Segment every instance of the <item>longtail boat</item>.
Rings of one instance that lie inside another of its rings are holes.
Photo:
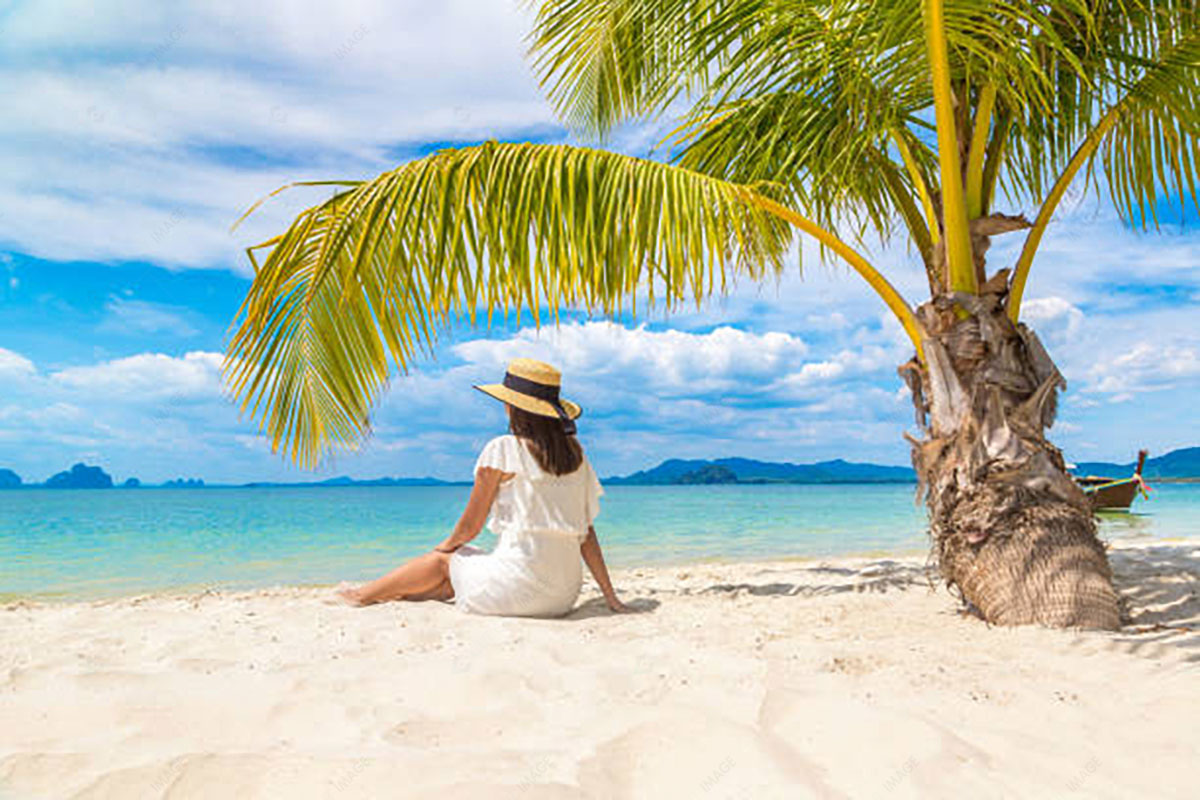
[[[1149,488],[1142,479],[1142,471],[1149,451],[1141,450],[1138,455],[1137,465],[1132,477],[1121,479],[1096,476],[1076,477],[1075,479],[1091,502],[1093,510],[1128,510],[1134,500],[1139,494],[1148,499]]]

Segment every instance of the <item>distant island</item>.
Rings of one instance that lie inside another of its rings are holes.
[[[0,490],[9,489],[105,489],[114,488],[129,489],[154,488],[177,489],[201,489],[209,486],[202,478],[174,478],[159,484],[145,484],[136,477],[130,477],[118,485],[112,477],[100,467],[77,463],[68,470],[56,474],[43,483],[24,482],[18,474],[10,469],[0,468]],[[216,485],[212,488],[292,488],[366,486],[441,486],[470,485],[470,481],[446,481],[430,477],[407,478],[403,477],[386,477],[358,480],[345,475],[320,481],[294,482],[254,482],[239,484]]]
[[[725,458],[713,460],[693,460],[669,459],[655,467],[625,476],[608,478],[605,483],[611,485],[663,485],[766,484],[900,483],[916,482],[915,474],[912,468],[849,462],[839,459],[809,464],[769,462],[738,458]],[[1142,474],[1147,480],[1176,481],[1200,480],[1200,446],[1174,450],[1156,458],[1148,458]],[[1132,475],[1136,463],[1080,462],[1071,471],[1078,476],[1095,475],[1119,478]]]
[[[1200,447],[1190,447],[1171,451],[1161,456],[1147,459],[1141,475],[1148,480],[1200,480]],[[1079,476],[1095,475],[1099,476],[1126,477],[1132,474],[1137,463],[1132,461],[1125,464],[1118,464],[1106,462],[1079,462],[1072,471]]]
[[[839,459],[808,464],[763,461],[741,458],[722,458],[713,460],[669,459],[650,469],[604,479],[605,485],[656,486],[667,485],[897,483],[916,482],[912,468],[852,462]],[[132,476],[119,485],[102,468],[79,463],[41,483],[27,483],[11,469],[0,468],[0,489],[127,489],[150,488],[199,489],[208,486],[201,478],[176,478],[157,485],[144,484]],[[449,481],[431,477],[387,477],[360,479],[341,476],[319,481],[298,482],[259,482],[219,485],[213,488],[402,487],[465,486],[471,481]],[[1200,446],[1175,450],[1147,460],[1142,474],[1148,481],[1200,481]],[[1080,462],[1071,469],[1077,476],[1095,475],[1119,478],[1132,475],[1135,463]]]
[[[89,466],[82,463],[77,463],[68,470],[56,474],[46,481],[45,487],[53,489],[101,489],[110,488],[114,485],[111,476],[99,467]]]
[[[120,484],[116,484],[111,476],[103,468],[82,463],[77,463],[68,470],[57,473],[42,483],[25,483],[18,474],[9,469],[0,468],[0,489],[16,489],[20,488],[39,489],[109,489],[113,488],[136,489],[144,486],[138,478],[130,477]],[[203,480],[196,478],[185,479],[179,478],[160,484],[165,488],[199,488],[205,485]]]
[[[180,478],[165,481],[161,486],[164,488],[201,488],[205,486],[205,482],[201,479],[195,478],[186,479]]]
[[[840,459],[809,464],[770,462],[741,458],[724,458],[713,460],[695,460],[669,459],[655,467],[625,476],[608,478],[605,482],[612,485],[756,484],[900,483],[915,482],[915,473],[911,468],[850,462]]]
[[[267,487],[280,488],[363,486],[369,487],[384,486],[442,486],[469,485],[469,481],[446,481],[430,477],[403,478],[385,477],[370,479],[352,479],[345,475],[317,482],[254,482],[240,485],[246,488],[262,488]]]

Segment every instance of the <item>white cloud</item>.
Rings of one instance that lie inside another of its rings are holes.
[[[1022,305],[1022,319],[1036,329],[1041,338],[1062,341],[1068,340],[1078,334],[1084,321],[1084,313],[1079,308],[1062,297],[1052,296],[1030,299]]]
[[[181,358],[147,353],[88,366],[67,368],[51,374],[50,378],[57,385],[108,399],[117,398],[128,401],[159,401],[173,399],[216,398],[222,393],[221,374],[222,354],[198,351],[187,353]]]
[[[1194,348],[1168,345],[1162,346],[1143,341],[1112,356],[1099,359],[1088,373],[1090,381],[1088,392],[1114,394],[1114,401],[1129,399],[1135,393],[1158,391],[1175,387],[1179,381],[1200,376],[1200,351]]]
[[[805,320],[806,324],[818,330],[841,330],[846,328],[851,324],[845,315],[839,311],[834,311],[829,313],[815,314],[808,315]]]
[[[25,424],[41,426],[59,426],[77,423],[87,419],[87,414],[80,407],[71,403],[57,401],[43,407],[29,408],[19,415],[21,419]]]
[[[23,380],[33,377],[37,371],[30,360],[10,350],[0,348],[0,379],[14,382]]]
[[[186,309],[116,296],[111,296],[105,306],[106,318],[98,328],[103,331],[113,331],[130,334],[147,334],[168,333],[177,337],[190,337],[196,335],[197,331],[185,318]]]
[[[501,369],[504,363],[515,357],[535,357],[558,364],[573,381],[600,383],[612,387],[637,387],[664,396],[695,396],[715,392],[755,393],[762,390],[778,374],[800,366],[809,347],[799,337],[779,332],[756,334],[725,326],[703,334],[674,330],[654,331],[643,325],[631,328],[608,322],[570,323],[542,330],[526,329],[505,340],[478,339],[455,346],[452,351],[464,360]]]

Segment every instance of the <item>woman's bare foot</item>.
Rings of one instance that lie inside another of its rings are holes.
[[[355,607],[361,607],[365,604],[360,596],[359,589],[347,583],[343,582],[336,591],[336,595],[346,604]]]

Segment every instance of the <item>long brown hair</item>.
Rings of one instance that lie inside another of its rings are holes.
[[[582,449],[575,436],[566,434],[562,422],[558,418],[536,415],[506,403],[509,414],[509,428],[512,434],[525,441],[531,453],[544,471],[554,475],[571,474],[581,466],[583,458]]]

